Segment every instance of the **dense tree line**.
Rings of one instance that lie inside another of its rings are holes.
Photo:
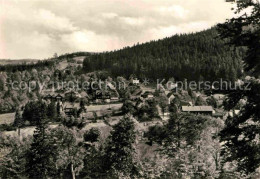
[[[0,65],[0,71],[11,72],[22,71],[26,71],[27,69],[27,71],[37,68],[35,69],[41,70],[45,68],[45,67],[49,68],[53,66],[55,62],[56,61],[46,60],[42,60],[44,61],[39,61],[35,63],[29,63],[31,64],[24,63],[18,64],[14,64]]]
[[[87,52],[75,52],[73,53],[69,53],[63,54],[58,56],[57,59],[65,59],[63,58],[68,59],[69,59],[80,56],[89,56],[95,53]]]
[[[49,58],[44,60],[35,60],[35,63],[31,61],[27,62],[26,61],[28,60],[18,60],[20,61],[16,64],[11,64],[0,65],[0,71],[11,72],[30,70],[34,69],[35,68],[39,70],[45,69],[43,68],[46,67],[53,67],[56,61],[65,59],[67,60],[71,60],[75,57],[84,56],[89,56],[95,53],[85,52],[75,52],[73,53],[68,53],[57,56],[57,54],[55,54],[53,58]],[[11,59],[10,61],[12,61]]]
[[[234,49],[225,45],[225,41],[220,39],[215,28],[214,28],[197,33],[177,35],[156,41],[152,41],[147,43],[134,45],[133,47],[126,47],[120,50],[97,54],[87,57],[84,61],[84,67],[85,71],[90,72],[97,70],[108,70],[113,76],[123,76],[128,77],[132,74],[136,74],[140,79],[145,77],[154,79],[163,78],[168,78],[173,77],[177,80],[181,80],[185,79],[192,80],[215,80],[221,78],[233,81],[242,74],[241,69],[242,69],[241,60],[244,54],[244,49],[242,48]]]

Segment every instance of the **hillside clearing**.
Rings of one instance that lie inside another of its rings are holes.
[[[8,113],[4,114],[0,114],[0,125],[3,124],[9,124],[14,122],[15,117],[15,113]]]

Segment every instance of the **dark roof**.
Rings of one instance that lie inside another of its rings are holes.
[[[170,91],[167,95],[168,98],[172,96],[173,95],[175,95],[171,92]]]
[[[53,97],[52,96],[51,94],[48,94],[44,97],[49,98]]]
[[[217,113],[217,112],[212,115],[215,117],[222,117],[226,114],[222,113]]]
[[[187,101],[181,100],[180,103],[181,106],[191,106],[192,105],[192,101]]]
[[[64,95],[63,94],[59,94],[55,97],[57,98],[58,97],[62,97],[63,99]]]

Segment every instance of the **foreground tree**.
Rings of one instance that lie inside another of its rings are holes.
[[[15,125],[18,129],[18,134],[20,137],[20,128],[23,126],[24,122],[22,116],[22,112],[18,110],[17,109],[15,114],[14,127]]]
[[[56,105],[54,101],[52,101],[47,107],[48,111],[47,109],[47,115],[50,120],[55,121],[58,115],[57,112],[58,107]]]
[[[123,118],[119,123],[114,126],[110,136],[108,140],[109,140],[105,150],[106,155],[105,156],[105,162],[106,169],[108,172],[108,176],[115,177],[113,178],[128,177],[132,177],[138,174],[138,168],[134,160],[134,156],[135,150],[133,145],[135,141],[136,135],[134,129],[134,122],[129,118]]]
[[[26,176],[26,170],[25,166],[26,162],[26,158],[25,155],[30,147],[31,139],[31,137],[27,137],[22,139],[22,140],[17,136],[12,137],[10,136],[5,136],[1,135],[0,138],[0,174],[1,178],[25,178]]]
[[[27,158],[26,165],[26,170],[29,178],[42,178],[44,179],[49,177],[55,175],[56,170],[55,163],[57,154],[56,151],[56,146],[54,145],[55,141],[48,136],[47,133],[47,128],[45,120],[45,112],[39,109],[38,111],[34,111],[38,113],[38,116],[34,116],[36,122],[37,120],[36,128],[34,132],[33,139],[33,141],[27,155],[26,160]]]
[[[260,84],[259,80],[251,79],[250,82],[250,86],[251,90],[245,90],[241,91],[239,90],[230,94],[228,99],[225,105],[226,109],[233,110],[238,103],[239,103],[240,99],[246,99],[247,103],[243,106],[241,108],[240,114],[233,117],[228,118],[225,123],[225,128],[220,132],[221,140],[224,144],[223,156],[225,157],[227,162],[238,161],[238,171],[244,172],[247,174],[254,172],[260,165],[260,127],[259,123],[260,119]]]
[[[29,101],[25,106],[22,117],[23,117],[23,121],[29,121],[30,123],[30,125],[35,125],[39,124],[39,120],[41,120],[45,120],[41,122],[46,122],[48,120],[46,114],[47,116],[47,105],[42,101]],[[39,113],[40,111],[41,115],[42,118],[40,119]]]
[[[56,139],[57,141],[57,157],[56,164],[55,164],[58,170],[61,177],[70,176],[70,179],[71,178],[75,179],[77,174],[82,170],[83,166],[83,162],[85,151],[84,149],[77,139],[78,132],[76,130],[70,129],[64,126],[60,126],[51,130],[51,137]]]
[[[148,137],[150,143],[155,142],[160,145],[160,152],[168,158],[168,167],[166,167],[165,173],[162,174],[162,177],[169,178],[180,178],[193,176],[200,177],[205,177],[207,172],[199,166],[206,164],[204,158],[199,145],[203,131],[206,129],[208,121],[211,121],[207,117],[198,115],[198,116],[180,112],[180,101],[177,97],[171,104],[171,116],[167,124],[163,126],[158,126],[150,127],[148,133],[146,133],[146,137]]]
[[[228,118],[224,129],[220,135],[224,145],[223,155],[228,162],[234,161],[238,161],[238,170],[247,174],[255,171],[260,165],[260,127],[259,123],[260,119],[260,84],[259,79],[252,78],[247,80],[247,84],[242,85],[243,90],[237,90],[231,93],[226,101],[225,106],[227,110],[231,110],[235,108],[241,99],[245,99],[246,103],[243,107],[242,105],[240,114],[232,118]],[[246,47],[247,50],[244,58],[245,70],[253,75],[257,77],[260,73],[260,4],[259,0],[237,1],[237,7],[235,12],[238,16],[227,21],[226,23],[218,25],[218,29],[222,38],[227,38],[230,45],[237,47]],[[251,13],[245,13],[245,11],[251,9]],[[246,85],[249,83],[249,87]]]
[[[79,178],[104,178],[105,174],[104,173],[104,156],[103,152],[104,152],[102,145],[104,145],[100,142],[100,132],[98,128],[91,128],[90,130],[85,132],[83,136],[85,145],[84,146],[84,147],[86,151],[84,158],[84,167],[80,173]]]
[[[90,143],[96,142],[98,141],[100,136],[100,132],[98,128],[91,128],[90,130],[84,133],[84,140],[87,142],[92,142]]]

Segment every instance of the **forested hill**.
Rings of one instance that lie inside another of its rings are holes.
[[[76,58],[82,58],[87,57],[93,54],[96,54],[93,52],[75,52],[73,53],[69,53],[63,54],[59,56],[55,56],[47,59],[42,60],[32,59],[10,60],[12,59],[0,59],[0,72],[11,72],[31,70],[33,69],[42,70],[45,68],[50,68],[54,66],[54,65],[59,63],[63,60],[72,60]]]
[[[227,79],[232,81],[241,75],[241,58],[245,52],[242,48],[234,50],[227,46],[225,46],[225,42],[217,37],[218,35],[216,29],[214,28],[208,30],[196,33],[189,34],[175,35],[171,37],[160,40],[148,42],[148,43],[134,45],[133,47],[127,47],[120,50],[92,55],[88,57],[84,60],[84,68],[86,72],[89,72],[97,70],[107,70],[114,76],[122,76],[129,77],[129,75],[134,74],[140,78],[147,78],[158,79],[174,77],[177,80],[181,80],[185,79],[192,80],[215,80],[220,78]]]

